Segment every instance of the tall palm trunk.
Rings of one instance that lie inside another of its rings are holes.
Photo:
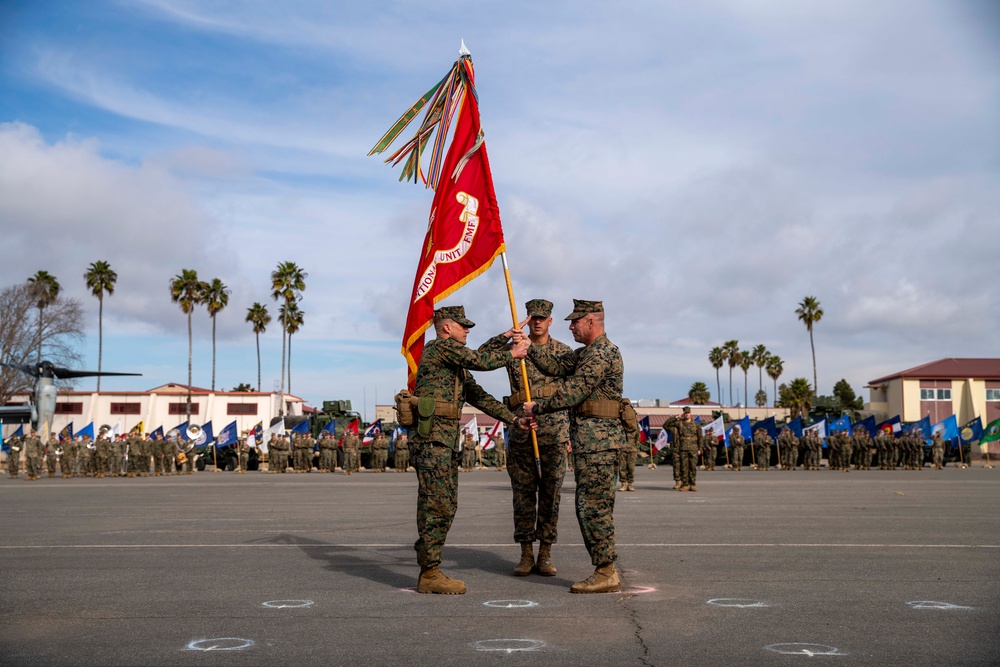
[[[279,416],[284,417],[285,403],[284,398],[285,380],[286,358],[287,351],[286,338],[287,333],[285,329],[283,321],[282,326],[283,331],[282,336],[282,359],[279,401]]]
[[[812,356],[814,375],[814,384],[813,389],[815,394],[818,395],[818,385],[817,372],[815,350],[813,339],[813,332],[811,326],[809,329],[810,341]]]
[[[729,381],[729,388],[730,392],[729,397],[729,404],[731,407],[735,405],[733,401],[732,378],[733,366],[730,366]]]
[[[777,380],[776,377],[773,381],[774,389],[774,393],[772,399],[772,407],[776,409],[776,403],[778,399],[777,388]]]
[[[192,315],[189,311],[188,316],[188,332],[189,344],[188,367],[187,390],[186,409],[185,407],[187,421],[190,422],[191,410],[191,398],[192,394],[191,390],[192,378],[193,341],[192,328]]]
[[[724,404],[722,399],[721,390],[721,384],[719,372],[719,368],[716,368],[717,380],[718,401],[720,406]]]
[[[745,382],[744,405],[744,415],[746,415],[749,406],[748,391],[748,373],[745,372]]]
[[[215,391],[216,381],[216,317],[213,313],[212,318],[212,375],[211,388],[213,392]]]
[[[37,362],[40,364],[42,356],[42,347],[43,325],[43,308],[39,305],[38,328],[37,357]]]
[[[98,366],[97,387],[97,392],[100,393],[101,378],[100,373],[102,369],[103,339],[103,291],[99,297],[99,353]]]
[[[261,388],[261,367],[260,354],[259,337],[259,333],[255,334],[256,338],[257,359],[258,365],[258,378],[257,391],[260,392]]]
[[[287,369],[288,383],[288,393],[291,394],[292,393],[291,384],[291,343],[292,334],[288,334],[288,365]]]

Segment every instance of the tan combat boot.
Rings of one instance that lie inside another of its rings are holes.
[[[626,491],[630,492],[634,492],[635,491],[634,487],[632,483],[628,483]]]
[[[696,486],[692,484],[687,490],[692,492],[696,492],[697,491]]]
[[[595,571],[591,576],[584,580],[573,584],[570,589],[571,593],[594,593],[615,592],[620,590],[620,579],[613,562],[597,567]]]
[[[533,543],[521,543],[521,557],[519,562],[515,567],[512,575],[521,577],[530,575],[534,567]]]
[[[623,481],[620,486],[619,491],[623,491],[621,492],[627,491],[627,483]]]
[[[439,570],[437,566],[422,569],[418,581],[417,592],[425,594],[445,594],[450,595],[466,593],[466,585],[461,581],[452,579]]]
[[[690,487],[686,485],[682,485],[684,486],[680,486],[678,490],[682,492],[687,491],[691,488]]]
[[[675,490],[680,489],[682,485],[680,481],[676,482],[673,488]]]
[[[557,571],[552,562],[551,557],[551,544],[542,542],[540,545],[536,566],[538,573],[544,576],[555,576]]]

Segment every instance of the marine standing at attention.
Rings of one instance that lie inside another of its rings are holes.
[[[503,367],[513,358],[524,358],[527,352],[526,345],[517,345],[508,351],[475,351],[465,347],[468,334],[474,323],[467,319],[463,306],[448,306],[435,310],[434,321],[436,337],[425,345],[416,375],[414,394],[417,398],[418,416],[416,426],[410,431],[412,456],[418,479],[417,526],[419,535],[415,548],[421,570],[417,587],[418,593],[462,594],[466,592],[465,584],[444,574],[439,568],[442,558],[442,549],[457,509],[458,472],[461,456],[458,450],[461,411],[464,404],[469,403],[491,416],[508,424],[518,419],[512,412],[478,385],[468,370],[492,370]]]
[[[512,572],[516,576],[528,576],[533,570],[545,576],[554,576],[557,572],[551,558],[551,548],[557,539],[557,526],[561,491],[566,469],[566,451],[569,438],[569,413],[564,408],[538,417],[536,434],[541,464],[541,480],[537,474],[530,432],[525,429],[514,429],[510,435],[507,469],[511,481],[514,525],[513,540],[521,545],[521,559]],[[534,299],[525,303],[531,346],[559,356],[573,352],[570,347],[550,336],[552,303],[543,299]],[[551,397],[555,391],[557,383],[541,372],[530,359],[525,364],[532,399]],[[509,406],[514,410],[526,401],[520,362],[512,359],[507,366],[510,389]],[[512,329],[488,340],[479,350],[509,350],[516,332]],[[498,470],[503,459],[503,440],[494,447]],[[533,546],[536,540],[540,542],[537,562],[534,556]]]
[[[576,485],[575,507],[583,538],[595,569],[591,576],[573,584],[570,590],[575,594],[620,591],[620,577],[616,569],[615,528],[613,518],[615,495],[614,473],[619,450],[625,443],[626,435],[621,419],[624,368],[620,350],[606,336],[603,302],[574,299],[574,309],[567,318],[574,340],[585,346],[560,355],[549,353],[540,346],[530,346],[529,358],[544,374],[562,378],[553,394],[524,404],[525,420],[570,408],[570,429]]]

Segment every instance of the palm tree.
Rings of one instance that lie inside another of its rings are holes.
[[[813,325],[822,319],[824,312],[820,306],[820,302],[813,296],[806,296],[799,305],[799,308],[795,311],[799,320],[803,321],[809,333],[812,356],[814,375],[814,388],[818,388],[815,348],[813,337]]]
[[[200,302],[205,305],[212,320],[212,372],[211,389],[214,393],[216,381],[216,315],[228,305],[230,291],[219,278],[215,278],[210,282],[202,284],[202,291],[200,295]]]
[[[117,273],[111,269],[107,261],[98,261],[90,264],[84,275],[87,287],[99,301],[99,343],[98,374],[102,369],[103,339],[103,294],[113,295],[117,277]],[[101,375],[97,375],[97,392],[100,392]]]
[[[710,399],[710,394],[706,384],[700,381],[696,381],[691,386],[688,393],[688,397],[691,402],[697,405],[704,405],[708,403]]]
[[[806,378],[796,378],[788,385],[782,384],[780,403],[782,407],[788,408],[792,419],[807,414],[811,408],[814,393],[812,387],[810,387]]]
[[[734,339],[726,342],[723,346],[729,368],[729,386],[730,392],[729,397],[731,406],[734,405],[733,399],[732,382],[732,377],[733,369],[740,364],[741,359],[738,340]]]
[[[762,408],[766,406],[767,400],[767,395],[765,390],[761,389],[755,394],[755,402],[756,406]]]
[[[283,324],[288,337],[288,392],[291,393],[291,337],[304,325],[304,311],[299,309],[296,301],[292,301],[287,306],[283,304],[279,309],[279,319]]]
[[[192,313],[196,305],[200,303],[201,297],[204,291],[204,283],[198,279],[197,270],[183,269],[181,273],[177,275],[170,281],[169,286],[172,301],[178,303],[183,313],[187,314],[187,323],[189,346],[188,362],[187,397],[185,412],[187,421],[190,421],[191,408],[192,361],[193,355],[192,320]]]
[[[38,323],[37,362],[41,363],[43,332],[43,310],[56,300],[61,290],[61,286],[54,276],[43,270],[39,270],[35,275],[29,278],[27,282],[32,286],[39,310]]]
[[[307,274],[293,262],[287,261],[278,264],[277,269],[271,273],[272,285],[272,296],[276,301],[283,300],[286,308],[291,302],[296,300],[305,288],[305,281]],[[281,371],[279,416],[283,416],[285,408],[284,393],[285,386],[286,340],[287,329],[282,325],[282,364]]]
[[[750,354],[754,364],[758,367],[759,375],[759,391],[762,390],[762,373],[770,353],[768,351],[765,345],[761,344],[755,346]]]
[[[245,321],[252,324],[256,338],[258,369],[258,376],[257,391],[260,392],[261,388],[261,369],[259,339],[260,334],[265,332],[266,326],[270,323],[272,319],[265,306],[259,302],[255,302],[252,306],[248,308]]]
[[[719,377],[719,371],[725,363],[726,359],[726,354],[723,348],[716,346],[710,352],[708,358],[716,372],[717,380],[717,389],[720,400],[719,401],[720,405],[722,404],[721,387],[721,383]]]
[[[770,355],[766,364],[766,371],[769,376],[774,382],[774,393],[773,397],[775,406],[777,406],[777,381],[783,372],[783,361],[776,355]]]
[[[753,364],[752,352],[744,350],[740,352],[741,358],[739,364],[744,373],[745,380],[744,395],[744,407],[749,405],[748,384],[748,370]],[[746,407],[744,409],[744,414],[746,414]]]

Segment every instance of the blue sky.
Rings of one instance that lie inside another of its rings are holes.
[[[91,261],[106,259],[119,274],[118,288],[105,307],[105,369],[144,372],[143,378],[106,380],[104,388],[145,389],[186,375],[186,319],[169,300],[167,282],[184,267],[221,279],[233,290],[230,306],[219,315],[218,386],[256,381],[255,341],[243,314],[254,301],[268,302],[268,274],[280,260],[297,261],[308,273],[305,328],[294,339],[292,390],[311,402],[348,397],[359,411],[387,401],[406,379],[398,344],[432,193],[397,181],[398,173],[366,153],[403,110],[445,73],[464,38],[476,62],[477,84],[518,302],[541,296],[556,302],[555,334],[571,342],[561,319],[574,297],[605,300],[610,337],[622,347],[631,398],[679,398],[699,379],[717,393],[707,351],[734,337],[747,349],[762,343],[785,360],[785,379],[812,376],[808,336],[793,312],[804,295],[816,295],[826,314],[815,330],[821,394],[845,377],[859,390],[867,380],[944,356],[995,356],[1000,302],[996,266],[1000,231],[1000,10],[990,1],[609,3],[591,2],[138,2],[5,2],[0,9],[0,210],[6,249],[2,283],[11,285],[44,268],[89,309],[86,366],[97,366],[97,302],[84,289],[82,274]],[[471,345],[510,325],[500,266],[453,296],[478,323]],[[195,320],[195,385],[210,384],[210,324],[203,310]],[[281,338],[274,325],[262,339],[264,387],[276,386]],[[502,375],[480,377],[494,393],[503,393]]]

